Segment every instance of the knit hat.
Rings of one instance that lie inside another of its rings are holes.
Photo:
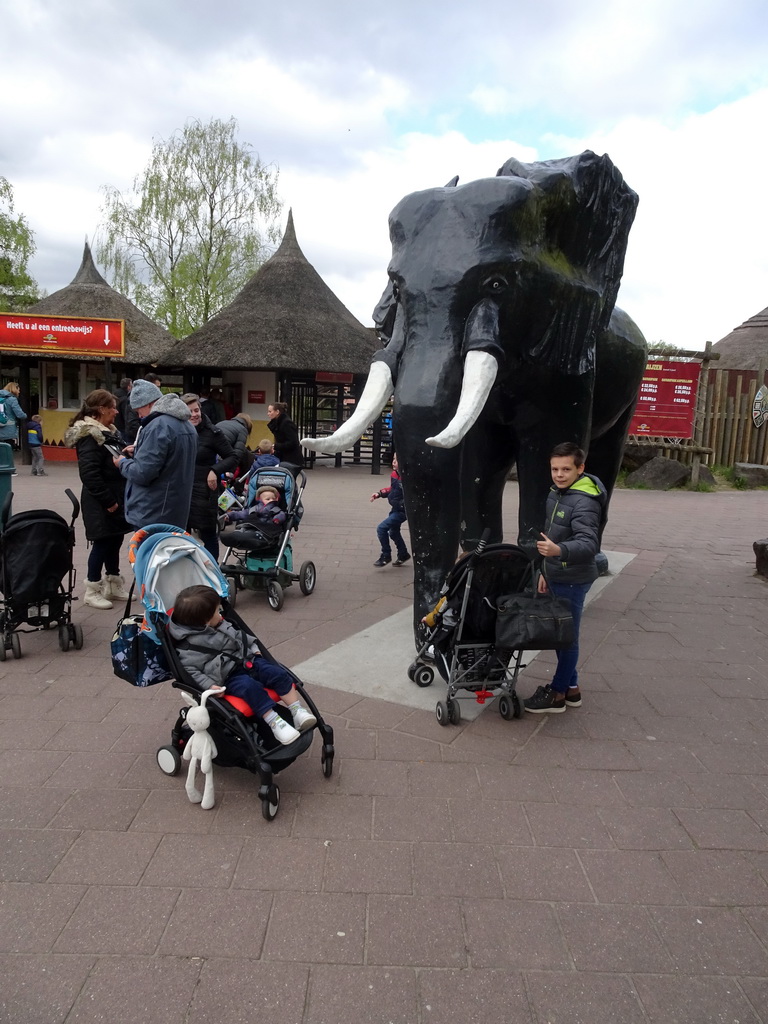
[[[274,493],[279,499],[279,488],[272,486],[268,485],[264,485],[257,489],[255,496],[256,500],[260,497],[262,493],[267,492]]]
[[[162,392],[156,385],[149,381],[144,379],[138,379],[133,381],[133,386],[129,397],[130,407],[135,410],[142,407],[153,403],[162,397]]]

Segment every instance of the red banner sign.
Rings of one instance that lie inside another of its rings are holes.
[[[693,437],[695,411],[700,365],[698,361],[670,361],[654,360],[648,362],[641,386],[638,401],[629,430],[630,435],[671,437],[685,439]]]
[[[124,357],[124,321],[112,319],[78,318],[66,316],[51,316],[47,314],[32,314],[0,313],[0,349],[17,352],[35,354],[54,359],[60,354],[105,357]]]
[[[263,390],[250,390],[247,392],[248,398],[248,404],[264,404],[266,399],[266,392]]]

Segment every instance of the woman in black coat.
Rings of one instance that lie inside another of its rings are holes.
[[[299,440],[299,434],[297,426],[288,416],[288,407],[286,403],[276,402],[269,405],[267,413],[268,423],[268,429],[274,434],[275,454],[279,459],[281,463],[288,463],[299,466],[303,466],[303,453]]]
[[[223,433],[202,414],[199,395],[188,393],[181,397],[191,412],[190,423],[195,427],[198,438],[198,445],[188,527],[188,531],[195,531],[210,554],[217,562],[219,553],[218,528],[218,515],[219,479],[222,474],[234,472],[238,464],[238,456]]]
[[[65,444],[76,450],[82,488],[81,505],[86,537],[92,546],[88,559],[84,604],[94,608],[111,609],[113,600],[125,600],[128,596],[119,567],[120,549],[125,535],[130,529],[124,518],[125,480],[113,464],[113,453],[105,445],[122,451],[123,441],[113,424],[117,411],[116,400],[108,390],[98,389],[88,394],[80,410],[72,420],[65,434]],[[106,572],[102,581],[102,569]]]

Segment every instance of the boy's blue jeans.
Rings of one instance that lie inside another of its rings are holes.
[[[580,624],[586,596],[592,583],[576,584],[569,584],[553,582],[548,582],[549,589],[556,598],[567,601],[570,605],[574,626],[574,642],[568,649],[557,651],[557,667],[550,685],[552,689],[560,693],[565,693],[569,687],[578,687],[578,681],[577,666],[579,654],[579,640]]]
[[[401,527],[407,517],[403,513],[392,511],[387,518],[377,526],[377,534],[381,547],[382,558],[389,560],[391,556],[390,538],[395,545],[398,558],[404,558],[409,554],[405,543],[401,535]]]

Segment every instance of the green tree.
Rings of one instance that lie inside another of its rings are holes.
[[[15,216],[13,188],[6,178],[0,176],[0,309],[9,312],[22,312],[29,306],[40,299],[38,286],[28,271],[28,264],[36,249],[33,233],[23,215]]]
[[[278,168],[264,164],[249,144],[238,142],[236,119],[213,119],[205,124],[193,120],[167,140],[155,141],[148,165],[125,195],[109,185],[104,190],[102,241],[97,250],[98,259],[111,278],[112,285],[178,338],[191,333],[228,304],[270,253],[270,244],[278,241],[280,234],[277,219],[283,205],[277,194]]]

